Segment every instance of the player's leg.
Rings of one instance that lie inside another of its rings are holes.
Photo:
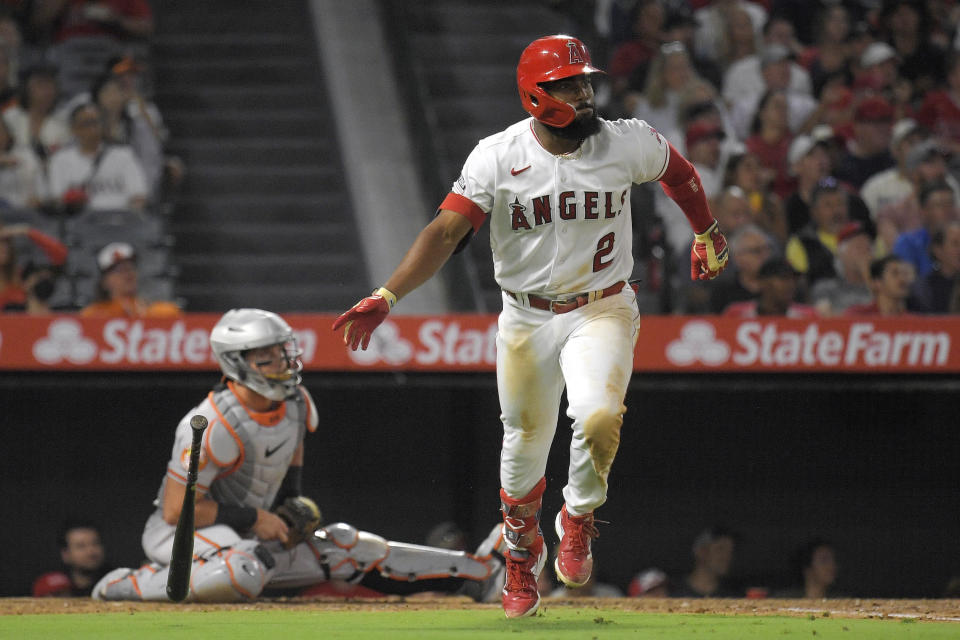
[[[455,592],[463,588],[466,583],[485,584],[501,566],[491,552],[482,557],[464,552],[386,540],[378,535],[358,530],[347,523],[333,523],[317,530],[313,537],[290,551],[283,551],[276,542],[267,545],[277,563],[269,581],[270,588],[289,588],[306,586],[336,579],[351,584],[361,584],[383,593],[402,595],[428,591]]]
[[[197,530],[194,541],[195,558],[191,572],[191,588],[187,600],[213,602],[234,601],[257,597],[269,575],[271,559],[255,540],[242,540],[233,529],[224,525],[215,525]],[[168,536],[163,527],[149,521],[143,537],[145,553],[152,562],[136,569],[121,568],[108,573],[93,589],[93,598],[107,600],[128,600],[167,601],[166,586],[169,567],[156,560],[169,559],[172,533]]]
[[[565,503],[554,523],[560,540],[555,568],[559,579],[568,586],[577,587],[586,583],[592,571],[591,541],[598,533],[593,522],[593,511],[606,501],[608,475],[620,442],[620,431],[625,410],[624,400],[632,369],[636,329],[636,308],[619,296],[608,301],[602,300],[590,305],[592,317],[588,321],[579,323],[571,333],[562,350],[561,363],[567,384],[568,416],[573,420],[568,483],[563,491]]]
[[[508,548],[505,554],[506,578],[503,593],[503,609],[508,618],[533,615],[540,606],[537,579],[546,559],[546,551],[540,526],[540,517],[547,459],[556,428],[563,382],[558,362],[558,346],[560,340],[551,317],[542,312],[519,308],[507,303],[500,317],[497,344],[497,381],[504,430],[500,470],[504,539]]]

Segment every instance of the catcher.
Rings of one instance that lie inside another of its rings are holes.
[[[313,501],[302,495],[301,484],[305,435],[318,427],[317,409],[307,389],[300,385],[302,365],[296,339],[289,325],[276,314],[255,308],[228,311],[211,330],[210,345],[224,375],[224,382],[208,394],[205,400],[187,414],[177,427],[172,453],[155,504],[157,509],[149,516],[141,539],[149,563],[137,569],[122,568],[110,572],[93,587],[93,598],[108,600],[166,600],[166,584],[175,531],[185,491],[191,441],[190,417],[199,413],[209,420],[200,455],[195,513],[194,561],[188,601],[223,602],[255,598],[266,588],[295,588],[333,580],[366,586],[382,593],[461,590],[479,600],[498,589],[499,560],[488,552],[483,556],[391,541],[340,522],[321,527],[321,513]]]

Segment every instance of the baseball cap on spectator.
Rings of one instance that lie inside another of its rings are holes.
[[[861,55],[860,62],[861,67],[868,68],[892,59],[898,59],[897,51],[891,46],[884,42],[874,42],[867,47]]]
[[[792,175],[793,172],[792,167],[800,160],[812,151],[816,146],[826,146],[826,140],[818,140],[812,136],[804,135],[799,135],[791,142],[787,155],[788,167]]]
[[[917,121],[911,118],[904,118],[897,121],[893,127],[891,134],[891,148],[896,148],[905,138],[919,129],[919,125]]]
[[[136,253],[134,249],[130,244],[122,242],[115,242],[107,245],[101,249],[97,256],[97,263],[101,273],[106,273],[123,261],[136,261]]]
[[[784,45],[776,43],[772,43],[764,46],[760,54],[761,68],[774,63],[780,62],[784,60],[792,60],[794,56],[790,50]]]
[[[905,165],[908,170],[914,170],[922,163],[934,157],[944,157],[944,153],[935,140],[931,139],[927,139],[917,143],[908,152],[905,159]]]
[[[725,138],[725,134],[722,128],[718,124],[703,122],[695,122],[687,127],[685,142],[688,150],[695,144],[704,139],[712,137],[719,139]]]
[[[776,256],[769,259],[762,264],[757,274],[757,279],[764,279],[772,277],[781,277],[786,276],[795,277],[800,275],[787,260],[780,256]]]
[[[842,226],[837,236],[837,242],[840,244],[852,238],[862,234],[869,236],[870,235],[867,229],[859,222],[855,221],[851,221]]]
[[[894,110],[890,103],[884,98],[879,96],[870,96],[861,101],[856,108],[854,116],[856,122],[885,122],[892,121],[894,116]]]
[[[628,587],[628,595],[631,597],[638,597],[656,588],[666,584],[668,579],[666,573],[659,569],[655,568],[651,568],[637,574],[631,581]]]

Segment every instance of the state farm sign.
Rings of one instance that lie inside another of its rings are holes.
[[[960,316],[795,320],[783,318],[741,320],[716,317],[649,316],[642,319],[633,366],[636,372],[756,371],[960,373]],[[188,314],[178,319],[95,319],[64,315],[37,317],[0,315],[0,370],[122,370],[145,371],[218,370],[207,339],[220,314]],[[329,329],[335,316],[327,314],[284,314],[299,339],[306,371],[390,371],[493,372],[496,361],[497,316],[488,313],[438,316],[392,316],[376,330],[366,351],[350,351],[343,343],[342,334]]]

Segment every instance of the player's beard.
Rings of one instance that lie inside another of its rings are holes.
[[[599,132],[601,128],[601,122],[591,104],[591,111],[589,115],[582,117],[578,116],[573,122],[565,127],[556,127],[547,124],[545,125],[551,133],[560,138],[581,141]]]

